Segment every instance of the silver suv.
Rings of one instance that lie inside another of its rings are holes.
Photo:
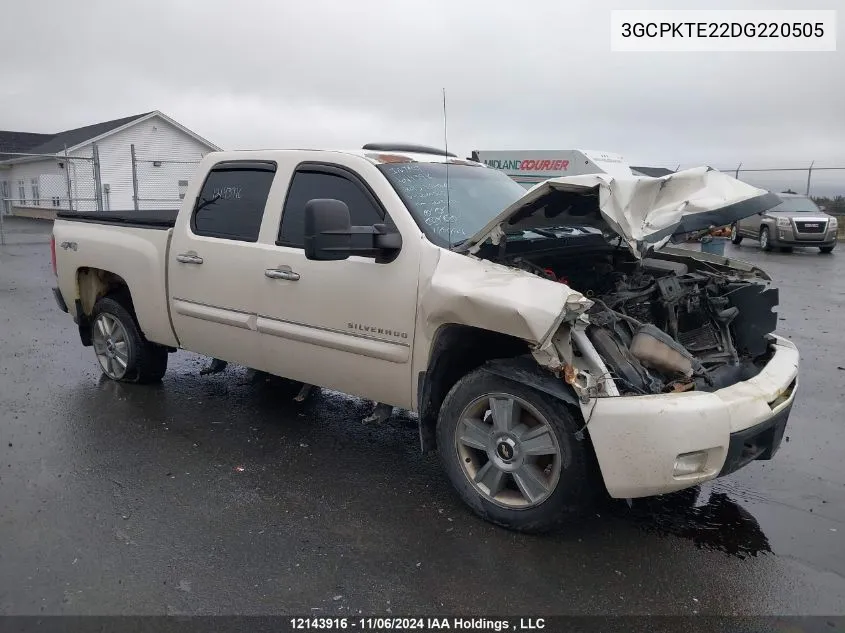
[[[830,253],[836,245],[838,225],[837,218],[827,214],[808,197],[800,194],[781,193],[777,194],[784,202],[768,210],[737,221],[731,228],[731,242],[738,246],[745,237],[758,239],[761,249],[768,251],[776,247],[789,251],[795,246],[811,246],[818,247],[822,253]]]

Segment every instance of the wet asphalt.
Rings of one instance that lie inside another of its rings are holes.
[[[728,254],[762,265],[781,286],[780,332],[799,345],[803,362],[799,392],[780,452],[769,462],[759,462],[703,488],[651,500],[602,504],[564,532],[549,536],[522,536],[488,525],[471,514],[453,494],[435,456],[420,455],[414,418],[399,411],[380,428],[361,425],[370,403],[324,390],[297,405],[269,384],[253,385],[242,368],[231,367],[221,375],[199,376],[205,358],[182,352],[173,355],[163,384],[151,387],[118,384],[102,379],[90,348],[82,348],[72,320],[57,308],[52,297],[48,222],[6,222],[7,246],[0,248],[0,614],[277,614],[330,615],[371,614],[845,614],[845,415],[841,404],[845,387],[845,248],[826,257],[814,249],[764,254],[754,244],[728,248]]]

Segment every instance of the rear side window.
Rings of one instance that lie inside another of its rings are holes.
[[[209,172],[198,198],[192,220],[191,227],[194,233],[198,235],[250,242],[257,241],[264,210],[275,173],[275,165],[271,163],[224,163],[216,166]]]
[[[295,173],[285,202],[277,244],[287,246],[303,248],[304,242],[304,207],[308,201],[318,198],[336,199],[346,203],[349,208],[352,226],[369,226],[384,222],[384,215],[370,194],[363,186],[339,174],[317,171],[302,170]],[[352,235],[353,245],[366,243],[368,236],[362,235]]]

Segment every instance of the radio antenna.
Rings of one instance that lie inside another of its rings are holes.
[[[443,105],[443,125],[445,157],[446,198],[446,206],[448,233],[448,237],[449,247],[452,248],[451,230],[452,216],[451,218],[450,203],[449,174],[449,157],[448,144],[447,121],[447,113],[446,90],[442,87]]]

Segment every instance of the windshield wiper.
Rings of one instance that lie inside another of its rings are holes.
[[[558,235],[551,231],[546,229],[540,228],[530,228],[526,230],[539,234],[542,236],[555,239],[559,237]]]

